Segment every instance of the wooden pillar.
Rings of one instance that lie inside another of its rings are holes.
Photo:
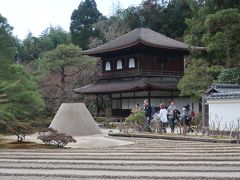
[[[111,105],[111,116],[112,114],[112,94],[109,94],[110,101]]]
[[[151,104],[150,99],[150,91],[148,91],[148,100]]]
[[[120,107],[122,110],[122,93],[120,93]]]
[[[119,111],[121,112],[118,112],[118,115],[123,115],[123,111],[122,102],[122,93],[120,93],[120,110]]]
[[[140,56],[136,56],[138,57],[137,60],[136,59],[135,61],[135,65],[136,67],[136,62],[137,61],[138,75],[140,75]]]
[[[96,96],[96,115],[98,118],[99,112],[99,106],[98,103],[99,105],[98,98],[98,93]]]
[[[128,63],[128,58],[124,58],[124,69],[128,69],[128,65],[129,61]]]
[[[171,100],[173,100],[173,91],[171,91]]]

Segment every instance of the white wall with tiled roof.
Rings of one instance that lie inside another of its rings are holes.
[[[207,102],[209,106],[209,124],[211,129],[216,129],[218,125],[220,129],[221,130],[229,130],[230,126],[234,124],[236,125],[237,123],[237,119],[240,118],[240,86],[237,84],[213,84],[211,88],[206,92],[210,93],[207,98]]]
[[[240,118],[240,99],[226,99],[224,100],[208,100],[209,108],[209,120],[210,128],[214,129],[213,128],[213,124],[214,122],[216,126],[214,127],[216,128],[217,125],[220,124],[220,130],[228,130],[225,128],[229,128],[232,123],[237,124],[237,119]]]

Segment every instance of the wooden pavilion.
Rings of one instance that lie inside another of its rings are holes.
[[[98,97],[100,95],[110,95],[112,110],[112,115],[119,116],[127,116],[136,103],[142,105],[144,99],[149,99],[151,105],[157,108],[161,102],[168,104],[169,99],[174,99],[176,105],[178,109],[182,109],[183,105],[189,104],[193,106],[195,111],[198,112],[198,104],[194,105],[189,97],[179,97],[179,91],[177,88],[177,84],[184,73],[185,63],[185,59],[190,53],[190,48],[201,50],[205,49],[201,47],[194,47],[167,37],[152,30],[147,28],[138,28],[116,39],[98,47],[88,50],[82,52],[87,55],[101,58],[102,64],[102,72],[96,77],[96,81],[83,87],[74,90],[77,93],[90,94],[94,94]]]

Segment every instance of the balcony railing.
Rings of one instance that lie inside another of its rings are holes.
[[[154,70],[150,70],[142,69],[141,71],[140,69],[140,74],[143,76],[175,76],[179,77],[183,76],[183,72],[177,71],[168,71]]]
[[[147,77],[163,77],[161,76],[170,77],[181,77],[183,76],[183,72],[177,71],[168,71],[154,70],[150,70],[143,69],[139,70],[129,70],[113,71],[105,72],[98,74],[96,78],[99,79],[106,79],[115,78],[132,77],[140,76]]]

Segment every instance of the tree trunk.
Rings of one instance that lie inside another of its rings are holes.
[[[61,66],[61,83],[60,88],[61,86],[60,100],[61,105],[63,102],[63,97],[65,86],[65,80],[66,76],[64,66]]]

